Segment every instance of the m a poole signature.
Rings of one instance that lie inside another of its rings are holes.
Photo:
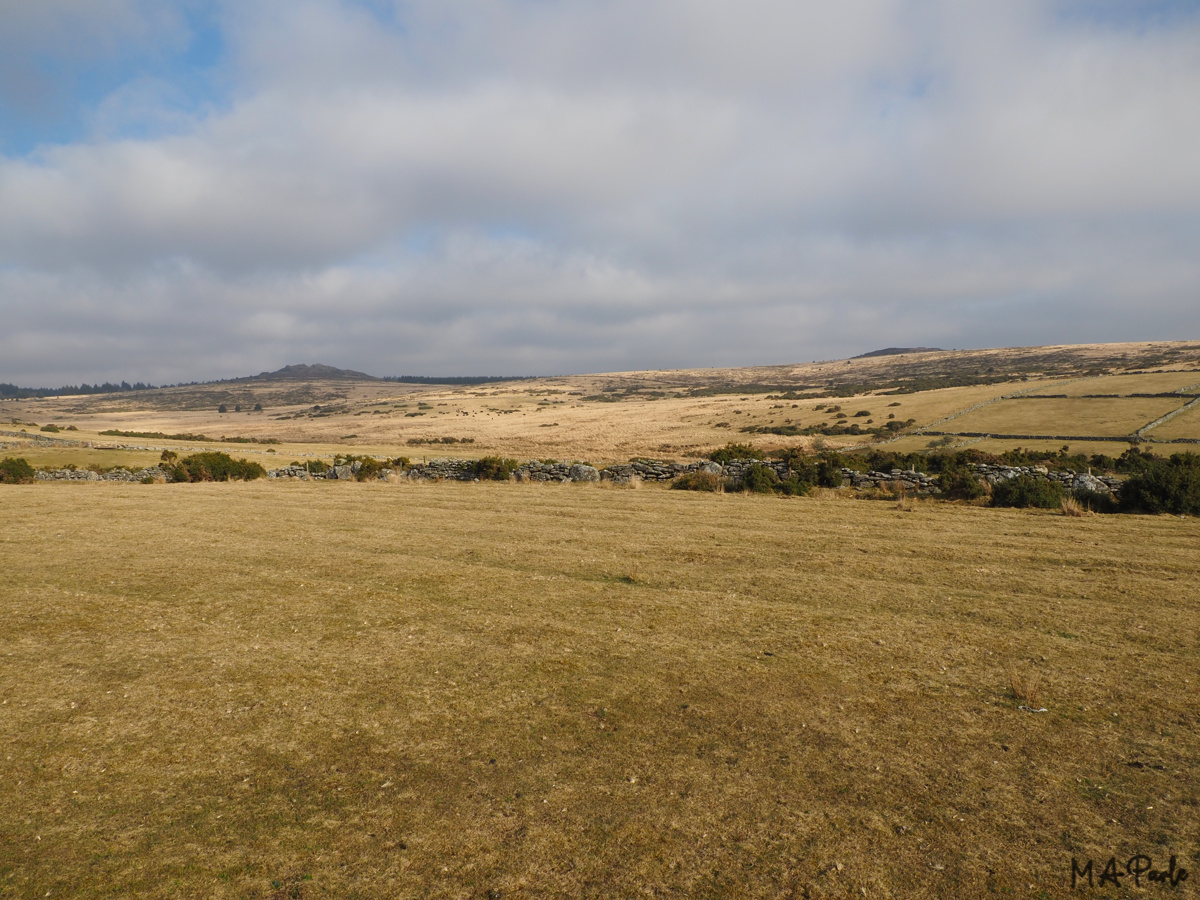
[[[1093,860],[1088,859],[1082,867],[1074,856],[1071,861],[1071,880],[1072,888],[1087,886],[1104,885],[1120,886],[1123,879],[1131,879],[1134,886],[1141,887],[1144,879],[1147,884],[1162,884],[1174,887],[1189,878],[1188,869],[1177,866],[1177,859],[1175,855],[1170,856],[1167,869],[1156,869],[1151,858],[1143,854],[1134,854],[1121,866],[1114,855],[1108,860],[1102,871],[1095,875]]]

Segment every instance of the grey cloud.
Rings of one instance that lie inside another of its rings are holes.
[[[83,66],[113,58],[132,45],[144,53],[155,55],[177,51],[186,38],[187,29],[179,8],[153,0],[0,0],[0,109],[8,107],[33,118],[45,120],[59,113],[68,86],[60,83],[63,71],[72,72]]]
[[[234,93],[229,107],[182,115],[164,85],[131,84],[96,115],[149,120],[162,137],[92,140],[0,162],[0,307],[13,327],[0,337],[1,380],[183,379],[241,374],[307,358],[383,373],[543,371],[788,362],[900,343],[959,345],[1196,336],[1200,176],[1191,160],[1200,132],[1200,16],[1138,26],[1058,16],[1048,4],[1021,2],[988,7],[926,2],[840,4],[579,2],[561,4],[398,2],[383,17],[364,5],[310,3],[228,3],[224,15]]]

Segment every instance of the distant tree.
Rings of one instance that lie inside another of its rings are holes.
[[[254,411],[262,411],[263,409],[261,402],[256,402],[253,408]]]
[[[218,408],[218,412],[224,414],[222,413],[227,413],[227,406],[224,404],[220,404]]]

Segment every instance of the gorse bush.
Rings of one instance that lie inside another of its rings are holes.
[[[779,481],[777,473],[769,467],[761,464],[753,464],[747,468],[741,479],[740,485],[743,490],[754,493],[770,493],[774,491]]]
[[[228,454],[221,452],[202,452],[182,459],[172,467],[169,480],[176,482],[195,482],[241,480],[253,480],[266,475],[265,469],[256,462],[232,458]]]
[[[381,461],[369,456],[348,454],[344,456],[339,455],[334,461],[334,466],[351,465],[358,464],[358,470],[354,476],[357,481],[361,482],[377,478],[380,471],[390,464],[386,461]]]
[[[478,459],[472,467],[472,473],[481,480],[508,481],[519,466],[518,461],[514,459],[491,456]]]
[[[674,481],[671,485],[671,489],[710,492],[721,492],[724,488],[724,482],[719,474],[702,471],[696,471],[687,474]]]
[[[787,478],[778,479],[774,486],[775,492],[785,496],[800,496],[808,494],[811,490],[813,486],[812,482],[803,480],[794,475]]]
[[[720,464],[724,465],[733,460],[742,459],[763,459],[762,452],[753,447],[748,445],[731,442],[724,447],[715,451],[709,455],[709,459]]]
[[[1178,515],[1200,515],[1200,455],[1191,452],[1172,455],[1167,461],[1154,457],[1153,462],[1141,461],[1143,467],[1141,472],[1126,479],[1121,490],[1121,509],[1128,511],[1155,513],[1172,513]]]
[[[842,471],[842,467],[838,462],[823,458],[817,462],[815,483],[819,486],[829,488],[841,487],[844,481],[844,475]]]
[[[13,458],[9,457],[0,461],[0,484],[11,484],[32,483],[35,478],[35,469],[23,458]]]
[[[1071,497],[1086,511],[1101,513],[1114,513],[1119,511],[1119,505],[1112,494],[1084,489],[1076,489],[1071,492]]]
[[[946,498],[960,500],[973,500],[983,496],[987,490],[974,473],[965,467],[956,465],[942,470],[939,475],[939,490]]]
[[[1023,475],[999,482],[993,486],[991,502],[993,506],[1022,508],[1033,507],[1049,509],[1060,508],[1065,495],[1063,487],[1056,482]]]

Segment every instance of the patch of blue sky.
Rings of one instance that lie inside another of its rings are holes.
[[[1169,29],[1188,23],[1200,22],[1200,4],[1193,0],[1103,0],[1060,0],[1055,9],[1055,16],[1063,25],[1094,25],[1139,33],[1151,30]]]
[[[879,120],[888,120],[902,118],[924,102],[930,99],[932,94],[943,84],[943,77],[927,69],[909,73],[908,77],[901,80],[879,80],[871,85],[871,95],[875,102],[875,114]]]
[[[349,0],[350,5],[359,7],[369,12],[382,26],[400,33],[406,33],[407,29],[398,9],[399,3],[394,0]]]
[[[443,239],[444,235],[441,229],[431,226],[419,226],[409,230],[404,236],[401,242],[401,247],[406,254],[419,257],[426,257],[432,255]]]
[[[186,40],[179,46],[165,49],[156,42],[128,42],[113,53],[100,58],[82,59],[71,54],[42,53],[30,56],[19,68],[8,67],[0,84],[0,154],[11,157],[27,156],[43,146],[76,143],[94,138],[98,109],[123,89],[153,83],[166,115],[147,118],[121,117],[116,133],[106,129],[104,138],[151,137],[168,127],[166,123],[178,120],[178,116],[223,104],[230,86],[220,73],[226,43],[213,10],[190,3],[184,12],[187,28]]]
[[[544,242],[546,236],[523,224],[512,221],[493,222],[484,226],[483,231],[487,238],[499,244],[539,244]]]

